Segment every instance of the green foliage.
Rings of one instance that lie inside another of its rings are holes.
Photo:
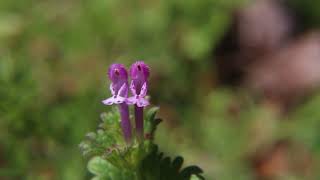
[[[108,95],[105,78],[106,68],[115,61],[130,65],[135,59],[143,59],[152,67],[150,93],[154,104],[161,104],[163,113],[166,117],[166,126],[159,131],[167,131],[156,140],[163,151],[174,153],[181,153],[186,159],[200,163],[209,179],[251,179],[253,172],[249,166],[244,152],[249,151],[246,144],[251,144],[248,133],[254,131],[250,126],[258,126],[262,144],[271,144],[279,138],[288,137],[309,150],[315,162],[314,168],[319,166],[316,160],[320,158],[318,95],[304,105],[298,107],[296,112],[285,118],[276,117],[269,109],[250,102],[241,104],[241,121],[227,113],[230,106],[221,104],[240,100],[243,94],[229,91],[222,93],[215,89],[215,63],[211,56],[212,51],[227,29],[233,12],[244,0],[169,0],[147,1],[91,0],[76,1],[0,0],[0,168],[0,179],[50,179],[73,180],[86,179],[85,161],[79,157],[77,146],[82,139],[84,134],[95,126],[100,113],[107,110],[99,102]],[[302,18],[302,22],[311,27],[319,27],[319,0],[288,0]],[[247,123],[242,125],[242,119]],[[249,105],[252,109],[244,108]],[[206,95],[211,94],[210,99]],[[312,179],[320,179],[318,176]]]
[[[195,79],[202,68],[211,63],[205,60],[211,55],[211,48],[221,36],[229,22],[229,12],[242,0],[220,0],[214,1],[208,0],[194,1],[164,0],[148,2],[137,1],[95,0],[73,1],[63,1],[49,0],[45,1],[29,0],[20,1],[0,0],[0,128],[1,150],[0,155],[3,159],[4,171],[8,171],[9,179],[27,177],[33,179],[45,173],[50,178],[70,180],[69,174],[76,174],[75,179],[84,179],[87,175],[78,169],[84,168],[85,164],[77,155],[75,146],[81,141],[82,135],[95,125],[96,121],[87,121],[91,119],[98,119],[98,114],[105,110],[99,101],[108,95],[104,80],[106,69],[110,63],[116,61],[126,64],[130,64],[136,59],[144,59],[153,68],[152,79],[159,79],[153,82],[151,93],[155,104],[161,101],[165,104],[172,104],[177,111],[182,114],[189,110],[184,107],[192,107],[191,103],[197,96],[193,93],[188,92],[184,89],[192,87],[191,81]]]
[[[106,160],[98,156],[94,157],[88,162],[88,169],[95,177],[92,178],[92,180],[112,180],[114,179],[119,180],[134,179],[134,178],[133,174],[129,172],[125,169],[120,169],[116,167],[111,164]]]
[[[318,28],[320,25],[320,10],[319,12],[320,3],[319,1],[309,0],[292,0],[287,2],[291,5],[298,15],[302,17],[300,18],[304,20],[303,21],[299,23],[302,23],[310,28],[310,27],[314,27]]]
[[[96,176],[92,179],[108,180],[115,179],[119,180],[123,179],[150,180],[189,180],[193,175],[193,179],[205,179],[201,176],[202,170],[196,166],[189,166],[182,169],[183,160],[180,156],[171,161],[170,157],[165,157],[163,153],[158,151],[158,147],[152,142],[157,125],[162,121],[156,117],[157,108],[151,108],[148,112],[145,121],[146,124],[145,129],[146,139],[141,142],[134,138],[133,142],[128,145],[123,138],[119,121],[120,117],[115,110],[106,114],[101,115],[102,121],[96,133],[92,132],[86,135],[86,139],[79,146],[84,156],[95,156],[88,162],[88,170]]]
[[[314,158],[313,165],[319,165],[320,163],[317,159],[319,158],[319,137],[320,115],[318,108],[320,104],[320,98],[319,94],[315,95],[300,105],[291,113],[287,114],[283,114],[278,111],[278,107],[272,104],[258,104],[252,100],[252,98],[245,93],[239,91],[236,93],[232,91],[224,89],[220,89],[210,93],[206,99],[207,104],[201,112],[203,119],[199,122],[200,138],[195,140],[200,144],[198,148],[210,158],[210,166],[214,166],[215,168],[208,167],[207,170],[204,166],[204,170],[209,177],[223,180],[236,179],[242,180],[255,179],[257,172],[255,165],[256,161],[262,161],[257,155],[263,154],[269,158],[288,158],[288,160],[282,159],[275,163],[283,163],[288,170],[284,172],[279,171],[274,164],[270,165],[268,159],[263,163],[270,168],[268,171],[273,171],[272,178],[277,179],[318,179],[319,175],[318,171],[309,171],[308,175],[303,174],[303,166],[299,169],[295,169],[290,167],[300,167],[301,163],[308,167],[308,158]],[[277,157],[269,150],[284,142],[282,154]]]
[[[154,146],[150,154],[144,158],[138,170],[134,173],[127,169],[122,168],[118,168],[110,163],[110,162],[98,156],[93,157],[88,163],[88,169],[94,176],[95,174],[94,180],[110,180],[114,179],[119,180],[135,179],[144,180],[196,180],[205,179],[200,175],[202,171],[199,167],[195,166],[189,166],[182,169],[183,158],[178,155],[172,162],[169,157],[163,157],[163,153],[159,153],[157,150],[157,146]]]
[[[139,170],[140,172],[140,179],[143,180],[189,180],[193,175],[193,179],[204,179],[200,174],[204,173],[203,172],[198,166],[189,166],[182,169],[183,159],[183,158],[179,156],[175,158],[175,159],[171,161],[170,157],[164,157],[164,155],[162,152],[158,152],[158,150],[157,146],[153,146],[153,148],[146,158],[144,158],[141,165]]]

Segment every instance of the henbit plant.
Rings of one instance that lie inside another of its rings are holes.
[[[102,102],[106,105],[118,104],[119,109],[118,113],[115,109],[101,115],[102,122],[96,132],[91,132],[87,134],[85,140],[80,144],[80,148],[84,156],[88,156],[92,157],[88,164],[88,169],[94,176],[94,180],[153,180],[175,180],[204,179],[202,170],[197,166],[189,166],[182,169],[183,158],[179,156],[172,160],[161,152],[159,152],[158,147],[154,142],[154,137],[157,126],[162,120],[156,117],[157,107],[150,108],[144,117],[144,108],[150,104],[146,98],[148,87],[149,68],[143,61],[138,61],[132,65],[130,69],[131,84],[128,88],[128,75],[124,66],[120,64],[114,64],[109,67],[108,76],[112,82],[110,86],[112,96]],[[130,118],[129,105],[134,105],[135,123],[135,128],[132,128]],[[128,98],[128,91],[129,87],[133,96]]]

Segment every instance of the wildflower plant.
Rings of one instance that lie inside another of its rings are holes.
[[[112,96],[101,102],[106,105],[114,105],[118,106],[118,112],[115,107],[109,112],[100,114],[102,121],[99,125],[97,131],[88,133],[80,146],[83,155],[91,158],[88,164],[88,170],[94,175],[93,180],[151,180],[175,180],[204,179],[202,175],[202,170],[197,166],[190,166],[182,168],[183,162],[183,158],[179,156],[172,160],[168,157],[158,150],[158,146],[154,143],[154,137],[157,126],[162,120],[156,117],[158,107],[149,108],[145,114],[144,109],[151,104],[147,98],[148,84],[148,80],[150,72],[149,68],[143,61],[138,61],[131,66],[129,73],[131,81],[129,87],[128,78],[128,74],[126,68],[120,64],[115,64],[111,65],[108,71],[108,78],[111,80],[110,89]],[[130,112],[131,108],[128,106],[132,106],[132,111],[134,111],[135,126],[132,126]],[[131,93],[129,97],[129,89]]]

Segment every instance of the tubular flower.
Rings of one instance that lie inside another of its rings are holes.
[[[144,107],[148,105],[149,105],[149,103],[147,99],[145,99],[145,97],[147,93],[148,83],[149,72],[149,68],[144,62],[140,61],[138,61],[131,66],[130,71],[131,82],[130,89],[133,96],[127,99],[127,103],[130,104],[135,104],[139,107]]]
[[[112,64],[109,69],[108,71],[108,75],[109,79],[113,82],[110,85],[110,90],[113,96],[103,101],[104,105],[120,104],[124,102],[128,95],[128,76],[127,72],[125,68],[122,64]]]
[[[133,96],[127,99],[127,104],[135,104],[135,116],[136,130],[138,138],[141,139],[143,138],[143,108],[148,105],[149,105],[149,102],[145,97],[147,93],[148,86],[149,68],[144,62],[140,61],[139,61],[135,63],[130,67],[130,72],[131,82],[130,89]]]
[[[113,96],[101,102],[106,105],[118,104],[121,118],[121,125],[124,136],[126,141],[129,143],[131,140],[132,133],[131,132],[131,125],[129,117],[129,109],[127,103],[126,105],[126,101],[128,94],[128,74],[125,68],[122,64],[112,64],[109,68],[108,72],[108,76],[112,83],[110,85],[110,90]]]

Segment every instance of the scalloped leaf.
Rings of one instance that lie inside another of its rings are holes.
[[[203,173],[202,169],[197,166],[189,166],[185,168],[180,172],[180,177],[183,179],[190,179],[193,174],[195,174],[195,175]]]
[[[181,168],[183,164],[183,158],[180,156],[176,157],[172,162],[170,157],[164,156],[162,152],[158,152],[158,146],[154,145],[152,150],[148,156],[143,160],[140,170],[140,174],[142,174],[142,179],[151,180],[188,180],[190,179],[192,175],[194,175],[199,179],[203,179],[203,178],[200,174],[204,173],[203,172],[199,167],[195,166],[189,166],[185,168],[180,171]]]
[[[145,119],[145,132],[150,134],[150,138],[146,138],[144,143],[134,140],[132,144],[129,145],[123,140],[121,128],[119,124],[119,114],[113,111],[101,115],[102,122],[99,126],[99,129],[95,132],[88,133],[84,141],[79,145],[81,150],[84,155],[96,155],[88,162],[88,168],[91,173],[95,175],[94,179],[99,180],[125,180],[129,179],[144,180],[179,180],[200,179],[205,179],[201,176],[202,170],[196,166],[189,166],[182,169],[184,160],[181,156],[172,159],[164,154],[163,152],[159,152],[158,146],[153,143],[153,139],[157,126],[161,121],[161,119],[155,117],[159,107],[149,109],[149,110]]]
[[[182,157],[181,156],[177,156],[173,161],[172,164],[172,168],[177,171],[179,171],[181,168],[183,164],[183,160],[184,161]]]
[[[95,175],[99,176],[103,176],[107,174],[106,173],[110,168],[110,164],[105,160],[98,156],[96,156],[89,160],[87,167],[89,171],[90,172]]]

